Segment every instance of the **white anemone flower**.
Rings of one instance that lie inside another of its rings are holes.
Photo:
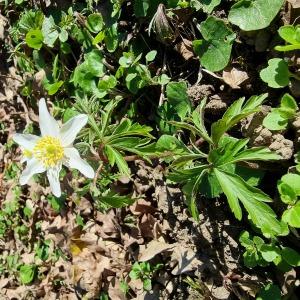
[[[84,114],[77,115],[68,121],[60,127],[57,121],[49,114],[44,97],[39,102],[39,121],[41,137],[30,134],[16,134],[13,136],[13,140],[20,145],[24,156],[22,161],[27,163],[26,167],[20,177],[20,184],[22,185],[27,184],[33,175],[45,172],[46,171],[52,193],[57,197],[61,197],[61,189],[59,179],[59,174],[63,165],[79,170],[84,175],[89,178],[94,178],[94,170],[88,163],[81,158],[78,151],[73,147],[73,143],[78,133],[86,124],[88,120],[88,116]]]

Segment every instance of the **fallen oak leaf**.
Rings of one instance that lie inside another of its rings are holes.
[[[144,261],[148,261],[157,255],[167,250],[169,250],[173,249],[176,245],[177,244],[168,244],[161,240],[153,240],[147,244],[147,247],[142,253],[141,252],[138,260],[142,262]]]

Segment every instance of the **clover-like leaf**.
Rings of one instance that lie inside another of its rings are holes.
[[[265,28],[270,25],[270,24],[275,17],[279,11],[285,0],[241,0],[232,6],[229,12],[228,20],[233,24],[239,26],[242,30],[247,31],[256,30],[260,29]]]
[[[232,45],[234,40],[236,36],[226,25],[222,20],[212,16],[210,16],[200,24],[200,31],[203,37],[203,40],[195,40],[193,43],[194,49],[196,53],[200,58],[201,64],[206,68],[211,71],[219,71],[225,68],[230,60]]]
[[[261,69],[260,75],[261,79],[268,84],[269,87],[276,88],[281,88],[287,86],[289,83],[290,72],[289,71],[287,62],[282,59],[278,58],[273,58],[268,61],[268,66],[262,70]]]
[[[291,25],[286,25],[279,28],[278,32],[281,38],[285,40],[288,44],[289,45],[280,45],[275,47],[276,50],[279,51],[290,51],[298,49],[300,49],[300,27],[299,25],[295,26]]]

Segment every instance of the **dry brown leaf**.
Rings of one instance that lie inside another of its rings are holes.
[[[98,253],[91,252],[88,248],[84,248],[79,254],[78,256],[73,257],[73,264],[71,272],[71,276],[73,283],[89,293],[85,295],[87,299],[92,299],[98,295],[100,290],[102,279],[102,275],[105,269],[110,269],[111,264],[110,259]]]
[[[300,0],[287,0],[287,2],[289,2],[292,6],[292,7],[296,9],[296,8],[300,8]]]
[[[194,57],[193,47],[192,46],[192,42],[186,39],[182,39],[184,40],[176,44],[175,48],[182,56],[185,60],[188,60]]]
[[[142,199],[139,199],[132,205],[130,207],[131,212],[135,215],[138,215],[146,213],[153,213],[157,212],[157,209],[151,206],[151,203],[141,198]]]
[[[196,258],[196,254],[192,249],[186,248],[180,245],[176,246],[178,247],[175,247],[171,257],[172,260],[177,262],[177,264],[173,270],[172,269],[172,274],[175,275],[179,275],[183,273],[191,271],[197,269],[201,264],[201,262]]]
[[[241,84],[249,78],[247,73],[243,71],[237,69],[233,67],[234,68],[228,69],[223,71],[223,78],[225,82],[226,83],[231,87],[234,89],[239,89]]]
[[[118,279],[116,277],[112,277],[112,278],[109,283],[108,292],[108,296],[109,294],[110,299],[117,300],[126,300],[127,298],[125,294],[122,291],[120,287],[120,283]]]
[[[139,261],[148,261],[158,254],[164,252],[164,251],[173,249],[175,246],[175,244],[168,244],[161,240],[153,240],[147,244],[147,248],[140,253],[139,257]]]

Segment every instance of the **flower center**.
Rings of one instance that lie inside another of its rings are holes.
[[[46,168],[53,167],[56,165],[63,159],[64,155],[64,150],[59,139],[55,137],[49,136],[45,136],[41,138],[40,138],[38,142],[36,144],[33,150],[33,156],[41,162]]]

